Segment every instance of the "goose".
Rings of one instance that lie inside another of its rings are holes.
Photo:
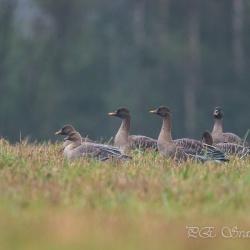
[[[214,124],[212,132],[213,143],[223,143],[227,142],[240,144],[244,144],[244,142],[240,137],[233,133],[223,133],[223,129],[222,125],[223,121],[223,112],[221,107],[216,107],[214,110],[213,117],[214,115]]]
[[[74,127],[72,125],[68,124],[69,125],[64,125],[59,131],[55,132],[55,135],[66,135],[66,136],[70,134],[71,132],[75,131]],[[85,142],[95,142],[91,140],[87,137],[82,137],[82,141]],[[64,141],[62,148],[64,149],[69,143],[69,141]]]
[[[214,144],[212,135],[209,131],[205,130],[202,135],[202,141],[205,143],[209,145],[212,145],[219,149],[223,152],[228,155],[236,155],[242,159],[243,158],[248,155],[250,155],[250,148],[245,146],[234,143],[229,143],[231,142],[225,143],[221,142],[219,143],[215,143]]]
[[[123,155],[121,151],[117,148],[111,146],[89,142],[83,142],[80,133],[76,131],[72,131],[64,140],[69,142],[67,146],[64,149],[64,154],[66,158],[70,160],[74,160],[78,158],[85,158],[83,157],[93,158],[98,160],[103,161],[110,159],[118,159],[127,160],[131,159],[131,157],[126,155]]]
[[[114,112],[111,112],[107,114],[110,116],[114,116],[118,117],[122,119],[122,122],[120,127],[114,139],[114,145],[123,150],[130,151],[130,150],[151,148],[152,149],[157,150],[157,140],[151,138],[146,136],[138,135],[130,135],[131,119],[130,111],[126,108],[120,108]]]
[[[72,132],[76,131],[72,125],[64,125],[60,130],[55,133],[55,135],[65,135],[67,136]],[[100,144],[106,148],[108,147],[108,149],[113,150],[116,152],[117,152],[121,153],[122,151],[116,147],[114,147],[110,145]],[[89,139],[85,137],[82,137],[82,143],[86,142],[96,144],[100,145],[99,144],[99,143],[96,142]],[[67,145],[71,144],[70,143],[70,141],[64,139],[63,145],[62,149],[65,149]]]
[[[203,162],[210,160],[217,162],[222,162],[229,161],[225,157],[224,153],[214,147],[210,145],[204,144],[199,141],[187,138],[174,140],[173,141],[171,133],[172,127],[172,116],[171,112],[169,108],[165,106],[161,106],[155,110],[150,111],[148,113],[160,115],[163,119],[162,127],[157,141],[158,150],[160,154],[164,157],[169,157],[173,158],[178,161],[181,160],[187,160],[188,158],[196,160]]]

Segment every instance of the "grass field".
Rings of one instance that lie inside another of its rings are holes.
[[[14,146],[3,140],[0,143],[0,249],[39,249],[114,249],[118,250],[123,249],[209,249],[249,249],[250,239],[250,199],[250,159],[240,160],[236,158],[225,164],[217,164],[211,163],[201,164],[189,162],[177,165],[171,160],[164,160],[153,152],[134,152],[132,161],[123,163],[119,162],[100,162],[84,159],[74,162],[69,162],[63,158],[59,143],[53,144],[47,143],[34,145],[23,142]],[[196,228],[191,234],[186,227],[212,227],[209,235],[208,228],[203,229],[198,237],[194,239]],[[231,238],[223,237],[222,232],[226,236]],[[238,228],[233,232],[234,227]]]

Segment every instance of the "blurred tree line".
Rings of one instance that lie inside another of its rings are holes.
[[[39,140],[57,139],[53,133],[63,125],[71,122],[81,133],[95,139],[108,139],[116,133],[121,121],[117,118],[108,117],[107,113],[123,106],[131,109],[132,119],[132,133],[148,135],[157,138],[161,125],[161,119],[148,114],[148,111],[162,105],[168,105],[173,113],[173,137],[187,137],[200,138],[204,129],[212,130],[214,106],[222,106],[225,116],[224,129],[236,133],[243,137],[249,128],[250,92],[250,49],[249,45],[250,41],[250,0],[212,0],[208,1],[190,0],[105,0],[0,0],[0,135],[12,141],[16,141],[27,136]]]

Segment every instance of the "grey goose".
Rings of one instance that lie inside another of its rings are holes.
[[[228,155],[234,155],[240,157],[241,159],[248,155],[250,155],[250,148],[245,146],[234,143],[227,142],[225,143],[222,142],[218,143],[214,143],[212,135],[209,131],[208,132],[207,130],[203,132],[202,137],[202,141],[207,144],[212,145],[216,147]]]
[[[244,144],[244,142],[240,137],[233,133],[228,133],[230,132],[224,133],[223,130],[223,125],[222,127],[223,121],[223,111],[221,107],[216,107],[214,110],[213,117],[214,115],[214,124],[212,132],[213,142],[216,143],[223,143],[227,142],[240,144]]]
[[[64,154],[66,158],[70,160],[74,160],[78,158],[93,158],[98,160],[103,161],[110,159],[117,159],[128,160],[132,158],[130,157],[122,154],[121,150],[117,148],[103,144],[99,144],[90,142],[83,142],[82,139],[81,134],[76,131],[72,131],[64,140],[69,142],[67,146],[64,149]]]
[[[187,160],[188,158],[196,160],[203,162],[210,160],[217,162],[222,162],[229,161],[225,157],[224,153],[217,149],[217,148],[210,145],[204,144],[202,142],[188,138],[173,140],[171,135],[172,127],[172,116],[171,112],[169,108],[165,106],[160,106],[158,109],[150,111],[151,114],[156,114],[162,117],[163,119],[162,127],[157,141],[158,150],[161,155],[165,157],[170,157],[176,160]]]
[[[126,108],[120,108],[114,112],[111,112],[107,114],[110,116],[115,116],[121,118],[122,120],[121,126],[115,136],[114,141],[114,145],[123,150],[130,151],[130,150],[139,149],[145,149],[150,148],[156,150],[157,150],[157,140],[151,138],[146,136],[138,135],[130,135],[131,123],[131,118],[130,111]]]

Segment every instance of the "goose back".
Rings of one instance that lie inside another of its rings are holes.
[[[218,143],[214,143],[213,140],[212,134],[208,131],[204,131],[202,137],[202,141],[203,141],[208,144],[213,145],[220,150],[228,155],[235,155],[241,158],[246,157],[244,156],[250,155],[250,149],[249,147],[234,143],[226,142],[228,143],[221,143],[223,142]]]
[[[102,144],[93,143],[89,142],[82,142],[82,140],[80,134],[76,131],[75,131],[69,134],[65,139],[65,140],[70,142],[69,143],[64,150],[65,155],[69,160],[73,160],[79,158],[85,157],[90,158],[95,158],[95,159],[103,161],[109,159],[117,159],[128,160],[132,158],[130,157],[122,154],[121,150],[115,147]]]

